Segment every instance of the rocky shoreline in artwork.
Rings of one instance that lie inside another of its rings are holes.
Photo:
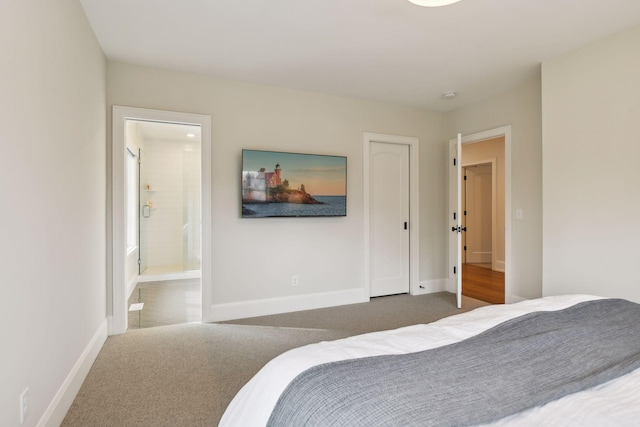
[[[242,214],[245,215],[253,215],[256,213],[243,205],[245,204],[262,204],[279,203],[302,204],[316,205],[325,203],[315,199],[308,193],[303,190],[285,189],[280,188],[278,189],[270,189],[269,193],[264,201],[252,199],[243,199]]]
[[[281,203],[306,204],[322,204],[324,203],[315,199],[309,194],[302,190],[284,189],[270,189],[266,198],[266,200],[246,199],[243,198],[242,203],[247,204]]]

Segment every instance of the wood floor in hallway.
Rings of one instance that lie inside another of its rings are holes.
[[[505,293],[504,289],[505,279],[505,273],[496,271],[478,265],[470,264],[463,264],[462,273],[462,294],[469,297],[494,304],[503,304],[505,301]]]

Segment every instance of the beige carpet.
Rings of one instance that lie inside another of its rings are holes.
[[[188,324],[133,330],[123,335],[108,338],[64,421],[62,426],[215,426],[230,401],[240,388],[268,361],[287,350],[310,343],[380,330],[391,329],[418,323],[427,323],[487,304],[465,297],[462,311],[455,308],[455,296],[449,292],[418,296],[399,295],[374,299],[367,303],[213,324]]]

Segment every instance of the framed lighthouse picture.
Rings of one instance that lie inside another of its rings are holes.
[[[284,217],[335,217],[346,216],[347,158],[343,156],[320,155],[244,149],[242,153],[242,218]]]

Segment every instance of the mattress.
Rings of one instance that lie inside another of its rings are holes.
[[[291,350],[272,360],[243,387],[229,405],[220,422],[220,426],[266,426],[282,393],[297,376],[313,367],[329,363],[376,356],[410,354],[461,342],[506,322],[534,312],[563,310],[583,302],[596,300],[600,297],[585,295],[569,295],[542,298],[508,305],[489,306],[439,320],[429,324],[411,326],[389,331],[376,332],[334,341],[313,344]],[[490,424],[496,426],[511,425],[526,426],[553,425],[598,426],[607,425],[626,426],[637,425],[640,413],[640,369],[591,388],[565,396],[552,402],[501,419]]]

